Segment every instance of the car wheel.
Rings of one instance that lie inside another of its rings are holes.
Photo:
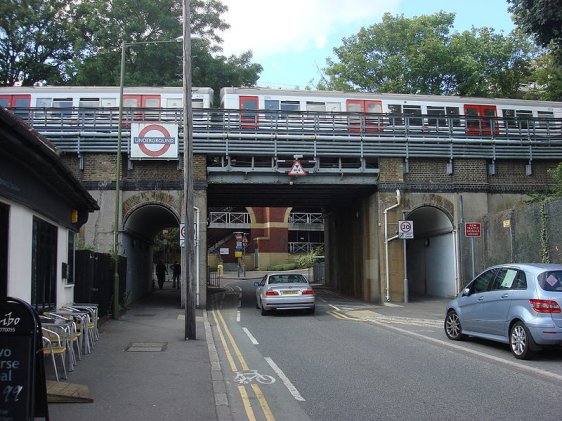
[[[467,337],[462,333],[462,329],[460,320],[456,311],[452,310],[447,312],[444,325],[445,332],[448,338],[452,340],[462,340]]]
[[[264,303],[260,303],[261,313],[262,316],[265,316],[269,314],[269,311],[264,309],[263,304]]]
[[[536,345],[527,327],[522,322],[518,321],[519,322],[514,323],[510,330],[510,335],[509,339],[510,347],[512,354],[518,359],[530,359],[536,349]]]

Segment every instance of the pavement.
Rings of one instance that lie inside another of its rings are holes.
[[[64,420],[151,421],[181,420],[196,421],[218,420],[222,421],[231,419],[221,367],[205,309],[196,309],[196,340],[185,340],[185,310],[180,308],[180,291],[171,288],[171,282],[166,282],[163,290],[157,290],[147,298],[131,305],[118,320],[107,320],[100,324],[100,337],[91,354],[84,355],[64,382],[87,386],[91,402],[69,403],[49,403],[49,414],[52,421]],[[391,317],[443,320],[445,299],[425,300],[376,306],[376,313]],[[224,273],[223,285],[242,279],[260,279],[265,272],[246,272],[245,277],[238,277],[237,273]],[[47,380],[54,379],[50,361],[46,361]]]

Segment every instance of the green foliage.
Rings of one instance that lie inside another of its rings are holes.
[[[549,51],[537,58],[533,63],[533,71],[530,80],[533,84],[530,90],[524,95],[528,99],[535,99],[551,101],[562,101],[562,67],[559,63],[559,58],[554,51]]]
[[[515,22],[519,27],[527,33],[534,36],[538,44],[544,47],[551,46],[562,51],[562,8],[560,0],[507,0],[510,4],[509,11],[513,14]]]
[[[384,14],[382,22],[360,30],[358,34],[344,39],[342,46],[334,49],[339,62],[329,61],[325,72],[329,79],[318,86],[322,89],[355,90],[370,92],[388,92],[418,94],[439,94],[496,97],[515,97],[522,82],[526,82],[531,72],[531,61],[538,53],[529,40],[519,31],[515,31],[508,36],[496,33],[490,28],[477,28],[461,33],[451,33],[455,17],[452,13],[440,12],[436,14],[409,18]]]
[[[45,79],[51,85],[64,84],[110,86],[119,86],[122,43],[154,42],[159,44],[135,45],[127,47],[125,53],[125,86],[182,86],[183,50],[181,42],[171,42],[183,34],[182,16],[183,0],[83,0],[79,1],[63,0],[5,0],[0,6],[0,85],[12,85],[21,76],[26,86]],[[201,39],[193,38],[191,63],[193,70],[192,84],[196,86],[210,86],[217,92],[225,85],[252,85],[256,83],[263,68],[258,64],[251,63],[252,55],[249,51],[238,56],[226,57],[220,55],[222,40],[219,33],[230,26],[220,16],[228,9],[219,0],[191,0],[191,33]]]
[[[72,57],[72,45],[68,21],[68,6],[73,2],[66,0],[1,0],[0,5],[0,86],[13,86],[15,81],[20,80],[27,86],[45,80],[55,84],[64,82],[67,63]]]
[[[75,63],[76,71],[71,83],[78,85],[119,85],[121,44],[123,40],[127,43],[155,41],[160,44],[136,45],[126,48],[125,65],[125,86],[182,86],[182,43],[161,43],[180,37],[183,32],[181,20],[183,0],[114,0],[110,9],[104,7],[105,0],[84,0],[76,6],[74,13],[77,30],[77,39],[82,38],[77,46],[82,53]],[[227,9],[219,0],[191,0],[191,32],[200,38],[192,38],[192,82],[194,86],[211,86],[217,93],[222,86],[247,84],[252,85],[256,83],[262,69],[261,65],[251,63],[252,53],[247,52],[238,57],[227,58],[221,55],[219,32],[230,26],[220,17]]]
[[[298,268],[308,268],[319,262],[318,261],[317,257],[323,256],[324,251],[322,246],[320,246],[315,248],[310,252],[306,254],[298,256],[296,262]]]
[[[265,269],[268,271],[283,271],[297,269],[297,267],[298,267],[296,263],[286,263],[282,264],[278,264],[269,266]]]

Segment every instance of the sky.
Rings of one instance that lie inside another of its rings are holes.
[[[336,59],[332,49],[341,46],[343,38],[357,34],[362,27],[367,27],[380,22],[384,12],[411,17],[443,11],[456,13],[454,31],[460,32],[476,27],[490,27],[508,34],[515,27],[507,10],[507,0],[284,0],[221,0],[230,9],[223,17],[232,27],[222,34],[224,54],[228,56],[250,50],[253,54],[253,61],[264,67],[257,85],[263,87],[286,88],[304,88],[308,85],[313,86],[321,79],[321,70],[326,67],[326,58]]]

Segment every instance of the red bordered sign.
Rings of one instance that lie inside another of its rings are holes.
[[[164,124],[146,123],[142,122],[131,124],[130,155],[131,159],[178,159],[178,126],[174,124]]]

